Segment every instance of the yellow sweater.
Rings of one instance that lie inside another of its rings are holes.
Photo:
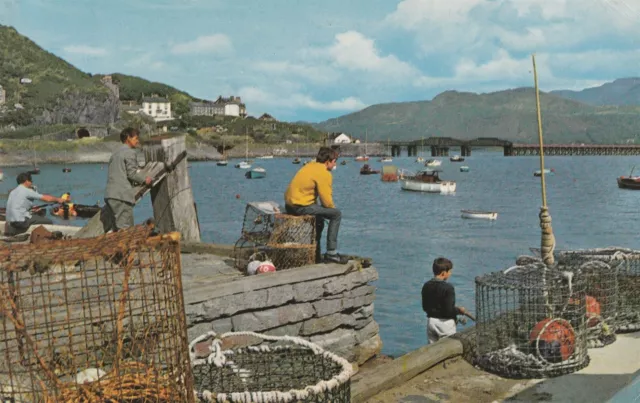
[[[335,208],[332,197],[332,175],[323,163],[314,162],[310,162],[299,170],[290,183],[285,193],[285,204],[292,205],[307,206],[315,203],[318,196],[323,207],[330,208]]]

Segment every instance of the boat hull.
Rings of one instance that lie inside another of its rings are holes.
[[[226,161],[219,161],[215,164],[218,166],[227,166],[228,164],[228,162]]]
[[[467,166],[461,166],[460,168],[460,172],[469,172],[470,168]]]
[[[245,177],[248,179],[258,179],[265,178],[266,176],[266,172],[253,171],[249,171],[245,173]]]
[[[402,179],[401,182],[401,188],[404,190],[421,192],[432,193],[440,193],[445,194],[454,193],[456,190],[456,182],[449,181],[445,181],[432,183],[427,183],[419,181],[408,179]]]
[[[236,163],[235,168],[244,169],[250,169],[252,165],[245,162],[241,162],[237,164]]]
[[[640,190],[640,178],[636,179],[634,179],[627,177],[618,177],[617,180],[618,187],[623,189]]]
[[[496,220],[498,215],[496,212],[472,211],[474,210],[461,210],[462,216],[462,218],[473,219],[479,219]]]
[[[424,164],[426,168],[427,167],[437,167],[442,165],[442,161],[438,160],[429,160]]]

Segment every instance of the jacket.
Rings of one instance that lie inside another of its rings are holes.
[[[135,150],[127,145],[123,144],[122,147],[115,151],[110,158],[108,169],[108,177],[105,195],[105,199],[114,199],[123,201],[128,203],[135,204],[134,186],[144,183],[146,177],[139,173],[137,159]]]

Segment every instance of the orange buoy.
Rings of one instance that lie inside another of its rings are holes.
[[[240,199],[240,195],[238,194],[237,193],[235,197],[237,198],[235,199]]]
[[[599,302],[593,296],[586,295],[586,306],[587,326],[592,327],[596,325],[600,322],[601,312],[601,306]]]
[[[570,323],[563,319],[557,319],[546,318],[537,323],[530,332],[529,340],[531,346],[539,357],[550,363],[558,363],[569,359],[573,354],[575,350],[575,332]]]

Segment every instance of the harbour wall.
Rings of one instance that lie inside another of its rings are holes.
[[[382,347],[378,325],[373,318],[376,287],[372,283],[378,279],[378,272],[374,267],[362,268],[353,261],[346,265],[314,265],[253,276],[245,276],[238,272],[215,276],[210,280],[185,278],[184,288],[185,304],[189,340],[212,330],[218,333],[234,331],[253,331],[276,336],[298,336],[314,342],[352,362],[361,364],[378,354]],[[193,271],[194,267],[185,253],[183,257],[183,272]]]

